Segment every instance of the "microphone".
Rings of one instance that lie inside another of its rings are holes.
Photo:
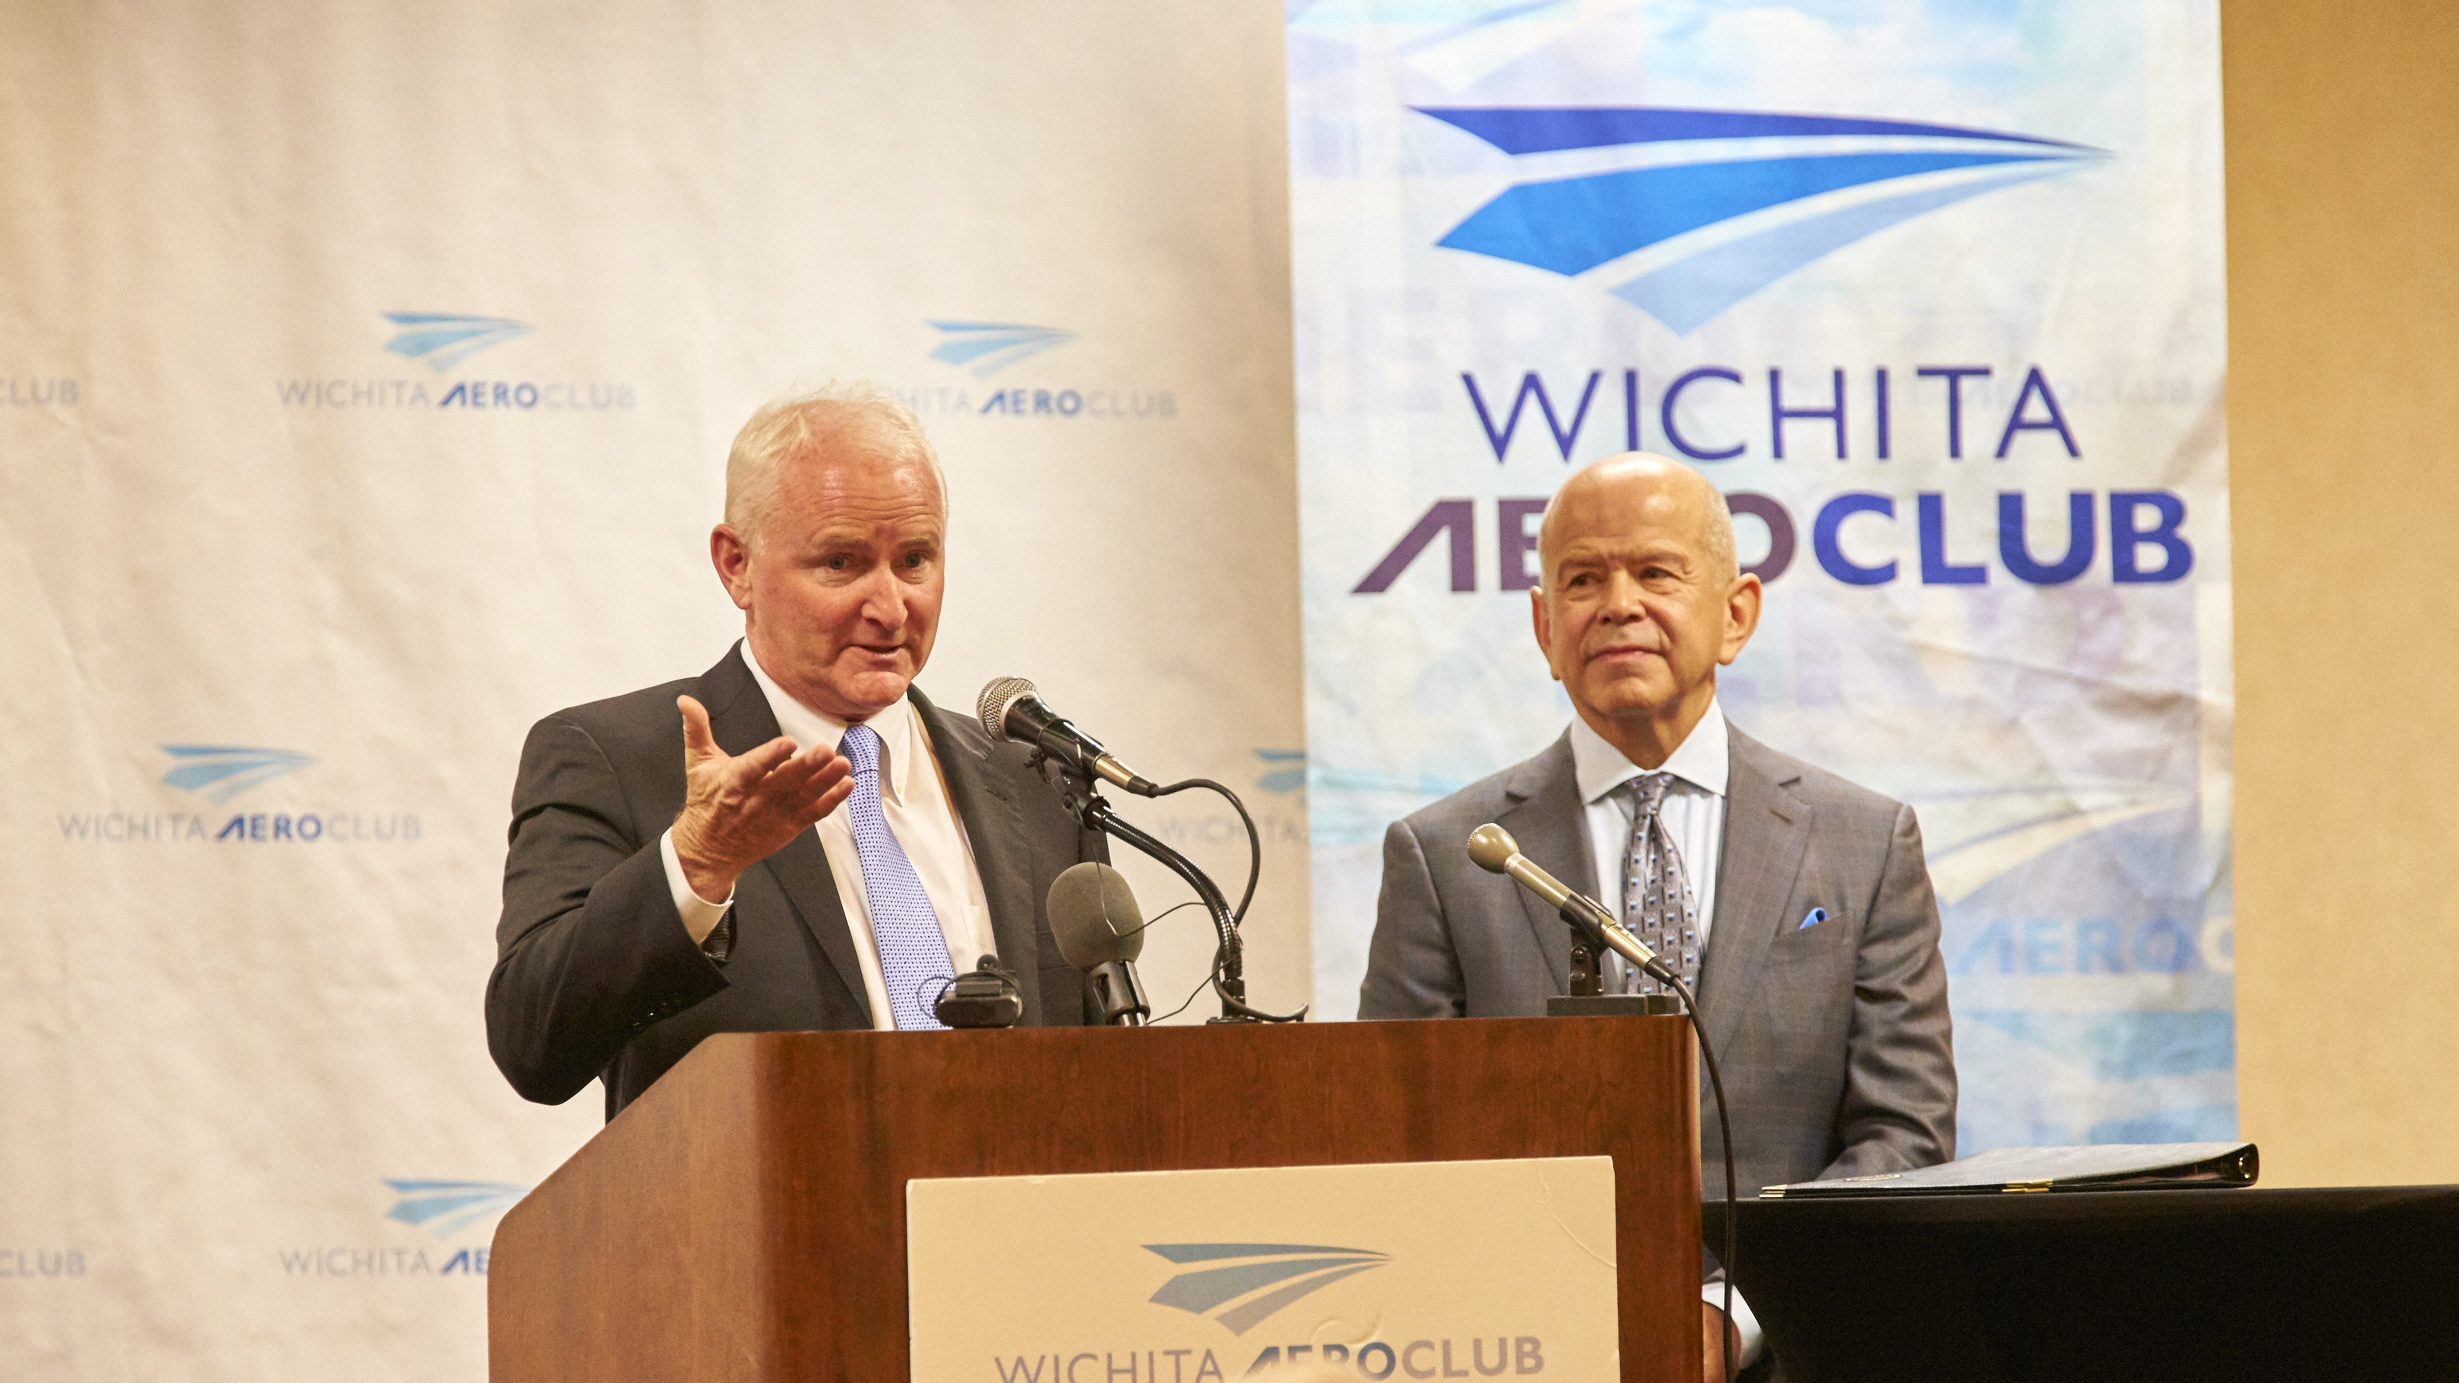
[[[1039,697],[1034,684],[1023,678],[1003,677],[992,680],[983,688],[976,708],[983,726],[995,738],[1012,739],[1032,746],[1082,776],[1098,776],[1127,791],[1151,798],[1159,792],[1159,786],[1128,768],[1097,741],[1051,710]]]
[[[1086,860],[1061,871],[1047,893],[1046,908],[1053,936],[1065,961],[1090,977],[1107,1025],[1142,1026],[1150,1015],[1150,1005],[1131,964],[1141,951],[1144,922],[1126,879],[1114,867]]]
[[[1468,838],[1467,851],[1474,862],[1491,873],[1506,874],[1556,909],[1565,922],[1603,943],[1639,969],[1662,982],[1677,979],[1647,947],[1600,904],[1572,890],[1520,853],[1513,837],[1498,825],[1490,823],[1477,827]]]
[[[1725,1273],[1723,1312],[1728,1321],[1733,1315],[1733,1279],[1737,1228],[1735,1151],[1728,1110],[1718,1063],[1701,1021],[1696,999],[1687,985],[1598,903],[1568,888],[1520,852],[1510,833],[1492,822],[1473,829],[1466,844],[1473,861],[1490,872],[1507,875],[1556,908],[1563,921],[1601,941],[1634,965],[1681,996],[1715,1100],[1725,1174],[1725,1212],[1721,1265]],[[1722,1341],[1725,1366],[1723,1377],[1732,1379],[1732,1347],[1729,1339]]]

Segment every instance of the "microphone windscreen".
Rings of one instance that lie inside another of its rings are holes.
[[[1132,961],[1140,954],[1143,938],[1143,919],[1125,877],[1109,865],[1087,861],[1070,866],[1055,879],[1047,895],[1047,913],[1054,938],[1066,962],[1080,971],[1114,961]]]
[[[1036,695],[1036,689],[1029,680],[1015,677],[999,677],[985,685],[978,700],[977,713],[987,732],[997,741],[1009,738],[1004,721],[1008,708],[1019,697]]]
[[[1490,823],[1479,826],[1471,832],[1467,842],[1468,852],[1474,863],[1491,872],[1502,873],[1506,871],[1509,860],[1519,852],[1514,838],[1498,825]]]

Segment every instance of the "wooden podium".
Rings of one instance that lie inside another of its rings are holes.
[[[1608,1155],[1615,1160],[1621,1378],[1659,1383],[1700,1378],[1700,1189],[1694,1044],[1683,1018],[1647,1017],[880,1033],[723,1034],[704,1042],[506,1215],[494,1238],[489,1277],[489,1352],[492,1383],[714,1380],[900,1383],[909,1376],[904,1184],[920,1178]]]

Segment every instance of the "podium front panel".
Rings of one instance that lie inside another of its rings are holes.
[[[558,1380],[900,1380],[908,1376],[904,1189],[912,1179],[1603,1155],[1613,1158],[1621,1378],[1655,1382],[1699,1378],[1699,1179],[1695,1047],[1680,1017],[882,1033],[723,1034],[706,1040],[503,1219],[490,1261],[490,1361],[494,1383]],[[1049,1266],[1030,1255],[999,1270],[1028,1273]]]

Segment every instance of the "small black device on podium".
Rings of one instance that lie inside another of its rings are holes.
[[[1001,966],[996,955],[984,954],[975,969],[951,980],[938,996],[933,1009],[940,1022],[950,1028],[1006,1028],[1015,1026],[1022,1017],[1021,989],[1015,976]]]

